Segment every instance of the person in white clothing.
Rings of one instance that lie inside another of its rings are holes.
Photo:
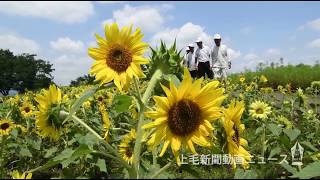
[[[213,47],[211,51],[212,63],[212,68],[214,76],[214,78],[224,82],[225,83],[226,83],[227,77],[227,69],[230,69],[231,67],[231,63],[227,50],[228,49],[226,45],[221,44],[221,37],[219,34],[215,34],[214,37],[215,46]]]
[[[190,51],[189,52],[187,55],[187,66],[192,78],[196,78],[197,74],[197,65],[195,59],[194,45],[193,44],[189,44],[188,47]]]
[[[203,44],[201,39],[198,39],[196,42],[198,47],[195,53],[195,59],[198,69],[197,76],[198,78],[203,77],[205,77],[205,73],[209,78],[213,78],[212,66],[212,62],[211,57],[210,48],[204,45]]]
[[[183,58],[183,61],[181,63],[186,67],[190,66],[188,64],[188,55],[190,51],[190,49],[187,45],[186,50],[186,52]]]

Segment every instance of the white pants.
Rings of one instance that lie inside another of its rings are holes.
[[[227,68],[219,67],[213,67],[212,69],[214,76],[215,79],[220,79],[227,80]]]

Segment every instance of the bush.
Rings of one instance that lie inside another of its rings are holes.
[[[301,64],[295,66],[294,65],[290,65],[273,68],[271,67],[267,67],[259,71],[255,72],[247,71],[243,73],[243,75],[246,79],[248,81],[252,81],[255,77],[263,75],[268,79],[266,86],[269,86],[275,89],[280,85],[285,86],[289,83],[293,89],[302,88],[304,89],[310,86],[313,81],[319,81],[320,79],[320,66],[318,65],[313,66]],[[238,82],[239,80],[240,75],[238,74],[233,74],[232,73],[231,78],[233,82]]]

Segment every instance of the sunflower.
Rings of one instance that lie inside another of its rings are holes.
[[[103,104],[99,104],[99,110],[101,114],[103,123],[103,130],[105,133],[104,138],[107,142],[108,138],[109,131],[111,124],[111,122],[109,118],[108,112],[106,112],[105,107]]]
[[[239,80],[242,84],[245,80],[245,77],[243,76],[242,75],[239,79]]]
[[[287,129],[292,129],[293,127],[293,125],[285,116],[281,115],[277,117],[277,121],[283,126]]]
[[[245,168],[248,168],[249,163],[247,162],[251,160],[251,156],[250,153],[246,150],[245,150],[243,146],[247,146],[247,141],[243,138],[240,137],[241,133],[243,132],[245,128],[244,124],[241,124],[241,121],[240,121],[242,114],[245,110],[243,101],[238,101],[233,100],[225,111],[225,116],[223,119],[223,125],[225,130],[227,141],[226,140],[228,152],[231,156],[231,163],[234,169],[235,167],[236,169],[237,160],[234,158],[240,158],[242,166]]]
[[[125,161],[126,160],[129,163],[127,164],[132,164],[133,158],[134,147],[136,138],[136,133],[135,129],[131,129],[131,131],[123,137],[123,138],[119,146],[119,151]]]
[[[63,120],[60,116],[61,104],[62,101],[61,90],[54,85],[50,85],[49,90],[44,90],[42,94],[37,95],[35,99],[37,101],[39,110],[36,114],[36,123],[37,127],[40,132],[39,133],[43,138],[48,137],[51,139],[57,141],[60,136],[60,132],[63,127],[63,123],[62,125]]]
[[[0,121],[0,134],[1,136],[8,135],[15,126],[15,125],[12,121],[4,119],[3,119],[1,120]]]
[[[12,178],[15,179],[32,179],[32,173],[28,173],[26,174],[25,172],[20,175],[20,174],[17,170],[13,170],[15,171],[12,171]]]
[[[260,81],[261,83],[265,83],[269,80],[263,75],[261,75],[260,78],[259,82]]]
[[[141,41],[143,36],[141,33],[140,29],[138,29],[132,34],[132,25],[129,27],[125,27],[120,30],[117,24],[113,22],[113,24],[105,26],[105,33],[106,39],[103,38],[96,34],[97,42],[99,46],[98,48],[89,48],[88,53],[95,61],[89,73],[96,76],[96,80],[100,81],[100,85],[110,82],[113,80],[115,84],[120,91],[124,88],[128,88],[129,83],[133,76],[138,77],[145,77],[141,69],[140,65],[149,63],[147,59],[143,57],[144,52],[148,45]]]
[[[267,117],[271,112],[271,107],[266,103],[260,101],[256,101],[254,102],[250,105],[250,109],[249,111],[250,115],[254,118],[266,119]]]
[[[33,114],[34,107],[29,103],[30,102],[25,101],[22,106],[21,108],[20,106],[20,111],[23,116],[24,117],[26,118],[32,116]]]
[[[193,83],[189,72],[185,67],[184,72],[184,78],[179,87],[176,87],[171,80],[170,85],[170,89],[161,85],[167,97],[154,96],[154,100],[157,106],[156,110],[152,111],[146,112],[146,116],[155,120],[143,126],[144,129],[155,128],[155,130],[147,144],[154,148],[160,144],[163,140],[164,144],[160,154],[161,158],[170,144],[173,153],[177,161],[177,164],[180,165],[179,151],[182,145],[193,153],[197,154],[193,143],[197,144],[204,147],[209,147],[213,144],[209,142],[209,138],[214,138],[212,132],[214,128],[211,123],[222,116],[222,111],[221,104],[226,97],[223,94],[225,89],[221,88],[218,88],[219,82],[217,81],[212,81],[201,88],[201,85],[203,78],[198,79]]]

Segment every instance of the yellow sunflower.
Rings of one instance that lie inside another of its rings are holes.
[[[236,164],[241,163],[244,168],[248,168],[249,164],[248,161],[250,161],[251,157],[250,153],[242,146],[247,146],[247,141],[243,138],[240,137],[241,133],[243,132],[245,128],[244,124],[241,124],[241,118],[242,114],[245,110],[243,101],[238,101],[237,103],[234,99],[225,111],[225,116],[223,119],[223,125],[225,130],[227,141],[227,146],[228,152],[231,156],[231,163],[234,169],[235,167],[236,169]],[[240,158],[240,162],[236,159],[236,158]]]
[[[203,78],[198,79],[193,83],[189,72],[185,67],[184,72],[184,78],[179,87],[178,88],[170,81],[170,89],[164,86],[161,86],[167,97],[154,96],[154,100],[157,106],[156,110],[152,111],[146,112],[146,116],[155,120],[143,126],[143,128],[155,128],[155,130],[147,144],[154,148],[160,144],[163,140],[164,144],[160,154],[160,158],[164,154],[169,145],[171,145],[172,152],[176,158],[178,165],[180,165],[179,151],[182,146],[196,155],[196,151],[193,143],[197,144],[204,147],[209,147],[213,144],[209,140],[209,138],[213,138],[213,127],[211,123],[222,116],[222,111],[221,104],[226,97],[223,94],[225,89],[221,88],[218,88],[219,82],[217,81],[212,81],[201,88],[201,85]]]
[[[21,108],[20,106],[20,111],[23,116],[24,117],[26,118],[32,116],[33,114],[34,107],[29,103],[30,102],[25,101],[22,106]]]
[[[1,120],[0,121],[0,134],[1,136],[8,135],[15,126],[14,122],[13,122],[9,120],[3,119]]]
[[[26,174],[25,172],[20,175],[20,174],[17,170],[13,170],[12,173],[12,178],[15,179],[32,179],[32,173],[28,173]]]
[[[119,146],[119,151],[125,161],[126,160],[129,163],[127,164],[132,164],[133,158],[134,147],[136,138],[136,133],[135,129],[131,129],[131,131],[123,137],[123,138]]]
[[[253,102],[250,106],[250,110],[249,111],[250,115],[254,118],[266,119],[267,117],[271,112],[271,108],[268,104],[261,101],[257,101]]]
[[[90,71],[90,74],[95,75],[96,80],[100,81],[101,85],[105,83],[111,82],[113,80],[115,84],[120,91],[124,88],[128,88],[129,83],[133,76],[138,77],[145,77],[145,76],[141,69],[140,64],[147,64],[149,61],[145,58],[143,56],[145,50],[148,46],[146,43],[142,42],[143,35],[139,28],[132,34],[132,25],[129,27],[124,27],[120,30],[117,24],[113,22],[113,24],[105,26],[105,39],[96,34],[97,42],[99,46],[98,48],[89,48],[88,53],[95,61]]]
[[[54,85],[50,85],[49,90],[44,90],[43,93],[36,96],[35,99],[37,101],[39,110],[36,114],[36,124],[40,135],[45,138],[48,137],[51,139],[57,141],[60,136],[60,132],[63,128],[63,124],[62,123],[64,119],[60,118],[61,103],[62,101],[61,90]]]
[[[263,75],[261,75],[260,78],[259,82],[260,81],[261,83],[265,83],[269,80]]]
[[[245,80],[245,77],[243,76],[242,75],[239,79],[239,80],[242,84]]]
[[[281,115],[277,117],[277,121],[283,126],[287,129],[292,129],[293,127],[292,121],[291,123],[285,116]]]
[[[103,123],[103,130],[105,133],[104,138],[107,142],[108,140],[108,138],[109,130],[111,126],[111,122],[109,118],[108,112],[107,112],[105,107],[104,104],[99,104],[99,110],[101,114]]]

